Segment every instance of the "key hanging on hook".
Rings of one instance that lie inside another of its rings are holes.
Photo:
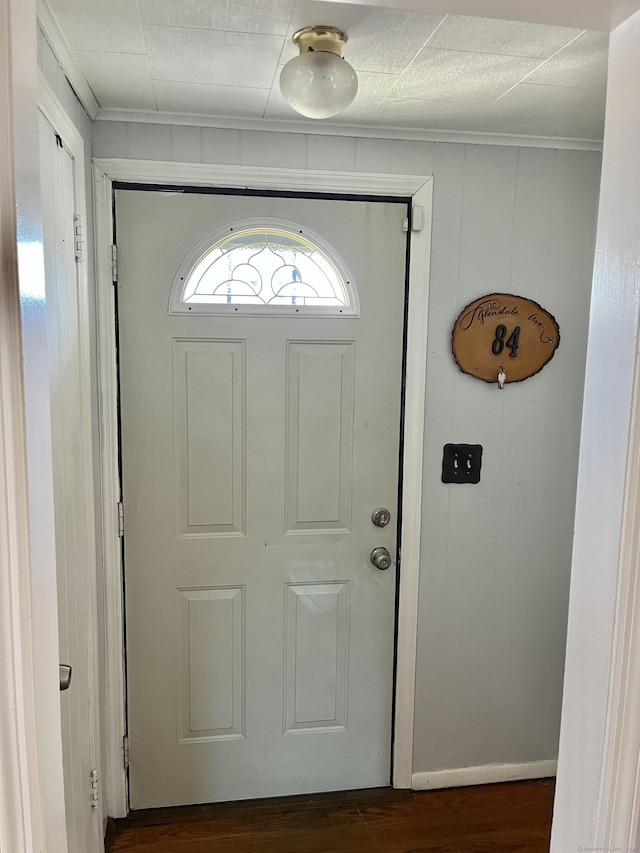
[[[506,375],[503,365],[500,366],[500,371],[498,374],[497,380],[500,390],[503,390],[506,380]]]

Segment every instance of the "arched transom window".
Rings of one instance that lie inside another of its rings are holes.
[[[174,284],[170,309],[172,313],[233,313],[296,314],[303,313],[353,316],[358,314],[357,299],[351,277],[341,259],[320,237],[292,223],[272,220],[265,222],[245,221],[231,225],[202,241],[185,260]]]

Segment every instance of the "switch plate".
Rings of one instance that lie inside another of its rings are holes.
[[[442,483],[466,483],[475,484],[479,483],[482,460],[482,446],[477,444],[445,444],[444,449],[442,471]]]

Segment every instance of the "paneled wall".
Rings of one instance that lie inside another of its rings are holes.
[[[93,136],[94,156],[372,172],[434,175],[433,247],[430,304],[424,483],[424,518],[421,574],[414,768],[417,784],[438,784],[431,771],[505,764],[526,765],[557,756],[583,383],[600,164],[600,155],[594,152],[421,142],[97,121]],[[450,333],[458,312],[472,299],[493,291],[513,292],[539,301],[559,322],[562,342],[552,362],[537,376],[503,391],[459,373],[450,353]],[[479,485],[443,485],[440,480],[442,448],[445,442],[482,443],[484,450],[482,478]]]
[[[597,199],[599,157],[593,153],[437,145],[434,163],[434,222],[428,354],[423,533],[414,767],[418,771],[535,762],[557,756],[582,398]],[[450,327],[462,306],[491,291],[505,291],[532,298],[553,314],[560,325],[561,343],[552,361],[536,377],[500,390],[459,372],[450,355]],[[484,448],[481,481],[477,486],[439,483],[442,449],[445,442],[481,444]]]
[[[401,140],[306,135],[300,134],[134,123],[97,121],[94,126],[94,157],[142,159],[290,168],[428,175],[432,173],[434,144]]]

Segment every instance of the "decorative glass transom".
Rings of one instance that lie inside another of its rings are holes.
[[[344,265],[334,253],[322,246],[320,238],[292,224],[278,221],[258,224],[245,222],[230,226],[210,237],[202,253],[202,242],[187,259],[179,276],[180,298],[177,305],[174,288],[171,310],[181,313],[194,310],[198,313],[225,313],[236,310],[248,313],[278,313],[322,313],[355,315],[357,311],[352,283]],[[193,264],[194,255],[199,248],[197,258]]]

